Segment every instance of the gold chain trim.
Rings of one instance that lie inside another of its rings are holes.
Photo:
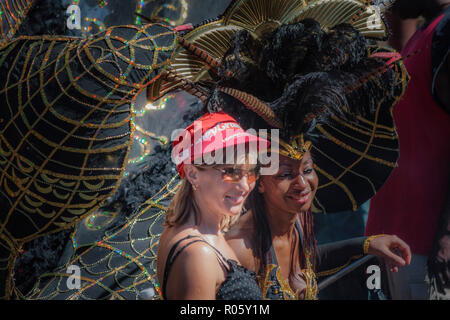
[[[353,261],[358,259],[362,257],[362,255],[358,255],[356,256],[352,256],[344,265],[340,266],[334,268],[329,270],[325,270],[317,273],[317,276],[320,277],[328,276],[336,273],[346,267]]]

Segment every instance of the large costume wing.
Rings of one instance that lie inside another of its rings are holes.
[[[131,145],[133,130],[130,120],[132,116],[132,106],[135,96],[154,80],[170,60],[177,44],[175,34],[171,28],[158,24],[149,24],[142,27],[130,26],[113,27],[86,39],[79,38],[46,36],[20,37],[0,47],[0,99],[2,107],[0,111],[0,202],[3,209],[0,215],[1,260],[10,273],[20,248],[26,242],[43,235],[56,232],[72,226],[100,207],[104,200],[116,191],[123,176]],[[8,296],[9,281],[2,278],[1,289],[5,288]]]
[[[40,274],[37,282],[26,283],[19,271],[20,283],[16,287],[16,294],[23,299],[140,299],[147,298],[149,290],[156,294],[153,298],[159,298],[158,285],[156,278],[156,259],[159,240],[166,209],[171,201],[180,181],[176,172],[175,164],[171,160],[172,147],[167,144],[153,148],[147,160],[133,166],[127,167],[127,177],[123,179],[118,191],[100,208],[78,223],[67,244],[64,252],[60,257],[58,267],[50,273]],[[151,113],[147,119],[147,124],[158,134],[166,135],[176,129],[185,127],[201,114],[202,104],[185,93],[179,93],[167,105],[164,109]],[[71,286],[74,282],[74,270],[79,267],[81,279],[78,286]],[[33,267],[22,262],[16,269]]]
[[[115,219],[115,214],[100,211],[96,215],[92,215],[76,228],[71,239],[72,248],[68,248],[72,253],[65,263],[52,273],[42,275],[26,299],[42,299],[46,300],[55,299],[79,300],[90,299],[110,299],[131,300],[148,298],[150,294],[154,300],[160,297],[160,290],[156,275],[156,259],[159,237],[162,231],[162,224],[167,207],[178,187],[180,181],[176,175],[156,194],[145,202],[126,222],[114,231],[107,232],[98,239],[89,239],[89,235],[98,235],[103,232],[91,232],[99,228],[106,227]],[[74,269],[77,273],[78,280],[74,280]]]

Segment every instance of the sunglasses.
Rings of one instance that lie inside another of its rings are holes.
[[[228,167],[223,168],[217,167],[211,167],[211,168],[221,172],[222,178],[223,181],[228,182],[235,183],[239,183],[244,176],[248,177],[247,178],[247,183],[251,184],[257,180],[259,176],[259,167],[256,167],[252,169],[248,170],[238,168]],[[198,167],[198,168],[203,170],[205,168]]]

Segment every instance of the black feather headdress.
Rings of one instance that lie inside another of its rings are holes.
[[[224,14],[218,19],[200,25],[182,36],[182,48],[178,50],[171,64],[171,73],[185,80],[171,81],[167,75],[154,83],[150,90],[153,99],[177,88],[190,90],[205,103],[205,112],[224,111],[232,115],[247,129],[280,128],[279,154],[299,160],[307,150],[311,150],[319,177],[319,186],[313,210],[333,212],[356,208],[375,194],[386,180],[395,166],[398,158],[398,140],[392,116],[392,109],[405,91],[408,77],[399,55],[389,49],[377,46],[373,40],[386,40],[387,28],[379,9],[367,1],[328,0],[324,1],[264,0],[237,0],[232,2]]]

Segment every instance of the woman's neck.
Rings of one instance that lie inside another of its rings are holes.
[[[283,237],[287,236],[289,238],[292,236],[295,224],[298,214],[293,213],[289,212],[285,212],[271,206],[270,204],[266,203],[266,213],[272,236],[273,237]]]
[[[194,195],[194,200],[196,204],[197,212],[197,220],[196,222],[193,212],[190,216],[190,223],[194,225],[199,232],[203,234],[216,235],[220,235],[221,231],[221,224],[223,215],[212,211],[207,208],[205,208],[202,202],[197,200]]]

